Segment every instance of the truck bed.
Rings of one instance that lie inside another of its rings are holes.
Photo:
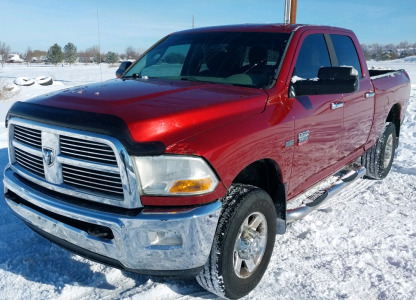
[[[392,76],[394,73],[399,72],[401,73],[405,70],[399,69],[401,70],[382,69],[369,69],[369,73],[372,80],[373,80],[386,76]]]

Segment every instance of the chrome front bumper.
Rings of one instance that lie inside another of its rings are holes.
[[[130,270],[150,274],[175,274],[175,271],[197,269],[204,265],[209,255],[221,209],[220,201],[187,210],[165,211],[143,210],[134,217],[84,208],[58,200],[27,185],[8,166],[4,172],[5,199],[12,210],[25,222],[37,231],[45,233],[46,238],[55,237],[68,245],[74,245],[73,249],[82,249],[91,254],[97,260],[105,262],[109,260],[119,262],[120,267]],[[111,238],[100,236],[76,226],[77,223],[90,224],[94,227],[110,229],[112,233]],[[26,201],[16,201],[16,197]]]

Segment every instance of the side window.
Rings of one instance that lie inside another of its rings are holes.
[[[338,62],[339,66],[353,66],[358,72],[360,78],[362,77],[362,73],[361,66],[356,49],[353,42],[349,36],[331,34],[331,39],[334,47]]]
[[[318,74],[318,70],[322,67],[326,67],[331,66],[330,60],[326,43],[323,34],[313,34],[306,37],[303,42],[297,59],[295,68],[294,73],[295,76],[305,79],[310,79],[317,78]]]

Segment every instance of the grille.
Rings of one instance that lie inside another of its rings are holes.
[[[39,157],[32,154],[26,152],[18,148],[15,148],[15,154],[16,162],[22,167],[38,176],[43,177],[44,177],[44,170],[42,157]]]
[[[41,133],[41,131],[36,129],[28,128],[16,125],[14,128],[14,138],[20,142],[27,145],[40,149],[42,148]]]
[[[123,184],[122,176],[113,147],[117,146],[106,139],[80,133],[67,132],[63,130],[39,126],[26,126],[20,122],[14,125],[12,131],[14,154],[14,163],[19,166],[18,171],[33,175],[34,180],[42,180],[42,185],[53,185],[54,190],[58,189],[63,193],[80,196],[82,198],[107,203],[119,203],[123,201],[127,184]],[[44,157],[51,158],[45,155],[53,155],[48,165],[44,161]]]
[[[108,145],[102,143],[86,140],[84,140],[72,137],[60,136],[60,144],[61,154],[73,158],[112,165],[117,165],[117,161],[112,148]]]
[[[114,174],[107,172],[92,170],[80,167],[68,165],[62,165],[63,173],[63,178],[65,183],[76,188],[85,189],[93,192],[110,194],[119,197],[123,196],[123,191],[121,179],[119,174]]]

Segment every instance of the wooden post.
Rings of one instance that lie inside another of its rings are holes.
[[[290,24],[295,24],[296,22],[297,5],[297,0],[293,0],[291,1],[290,10]]]

